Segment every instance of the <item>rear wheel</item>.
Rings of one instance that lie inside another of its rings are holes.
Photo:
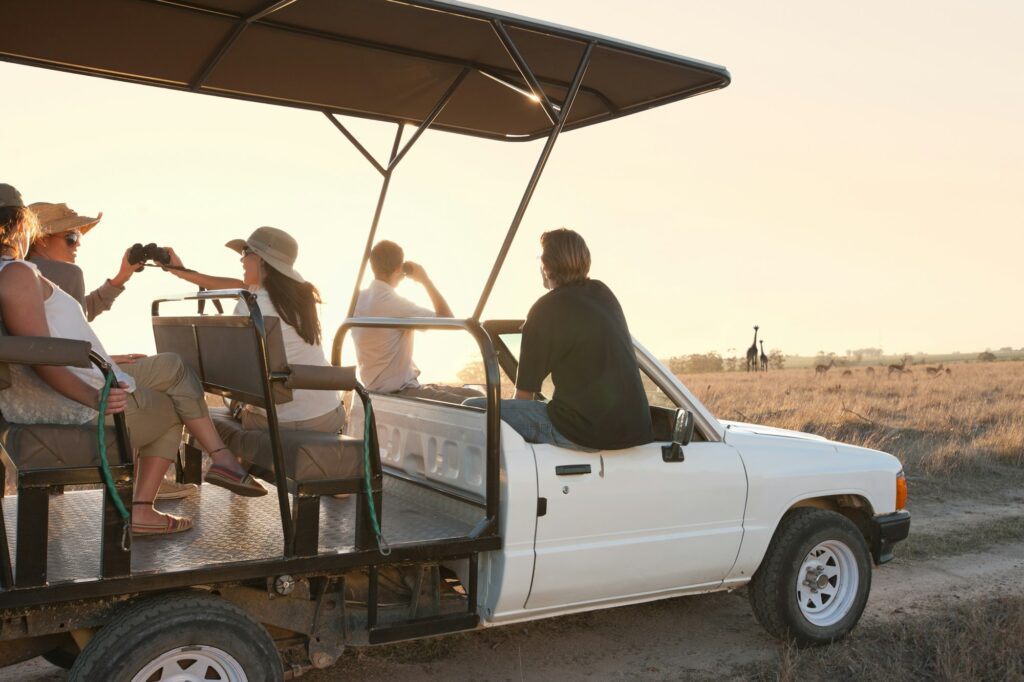
[[[856,625],[864,609],[870,589],[871,575],[870,554],[864,537],[849,519],[833,511],[813,508],[799,508],[785,515],[749,588],[750,601],[756,618],[774,637],[793,639],[801,645],[823,644],[842,638]]]
[[[70,673],[71,682],[102,680],[113,682],[148,682],[172,680],[183,682],[218,680],[224,682],[278,682],[283,679],[282,662],[273,641],[264,628],[239,608],[212,595],[182,593],[159,596],[133,604],[100,630],[80,654]]]

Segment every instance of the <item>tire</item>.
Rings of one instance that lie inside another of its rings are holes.
[[[783,518],[760,566],[750,582],[748,593],[753,612],[759,623],[774,637],[791,640],[802,646],[826,644],[840,639],[849,633],[861,618],[870,591],[871,561],[868,546],[862,534],[850,520],[836,512],[814,508],[800,508],[788,512]]]
[[[162,595],[142,600],[129,606],[101,629],[80,654],[69,674],[69,682],[140,682],[151,679],[198,680],[220,680],[224,682],[280,682],[283,678],[282,662],[273,641],[265,629],[239,608],[213,595],[187,592]],[[163,674],[156,674],[163,667]]]

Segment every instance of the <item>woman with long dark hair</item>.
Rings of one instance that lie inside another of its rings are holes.
[[[229,241],[226,246],[242,255],[243,279],[207,275],[184,268],[180,258],[172,249],[168,249],[171,259],[168,271],[185,280],[208,289],[247,288],[256,294],[258,305],[264,316],[280,317],[287,361],[292,364],[328,365],[322,345],[322,333],[317,308],[321,300],[319,292],[313,284],[305,280],[294,267],[298,252],[297,242],[285,231],[271,227],[260,227],[247,238]],[[345,425],[345,414],[337,392],[313,390],[294,390],[292,401],[277,406],[278,424],[285,429],[339,432]],[[244,429],[263,429],[268,428],[264,409],[246,405],[239,416]],[[248,314],[244,303],[240,302],[235,314]]]

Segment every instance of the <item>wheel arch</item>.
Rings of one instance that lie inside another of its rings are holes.
[[[850,520],[861,532],[869,544],[872,542],[874,531],[870,520],[874,517],[874,509],[869,500],[864,496],[855,494],[831,494],[802,499],[794,503],[785,511],[777,524],[773,534],[777,533],[783,517],[792,510],[802,508],[819,508],[837,512]]]

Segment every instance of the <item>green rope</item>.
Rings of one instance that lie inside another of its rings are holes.
[[[372,526],[378,541],[381,546],[380,551],[383,556],[387,556],[392,552],[382,533],[378,520],[373,496],[370,461],[370,452],[372,413],[372,402],[366,401],[366,412],[364,416],[364,479],[366,491],[366,495]]]
[[[101,471],[104,482],[119,515],[126,523],[129,518],[129,514],[116,490],[108,462],[105,438],[105,413],[110,390],[111,390],[114,378],[112,371],[106,378],[102,390],[99,404],[98,427],[98,445],[101,463]]]

